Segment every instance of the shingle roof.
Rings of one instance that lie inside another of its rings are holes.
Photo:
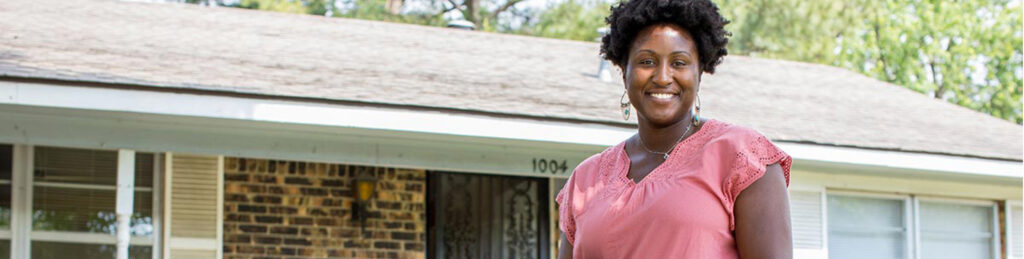
[[[389,23],[263,12],[230,8],[205,8],[194,5],[75,0],[0,0],[0,77],[49,79],[141,85],[145,87],[186,88],[222,92],[440,108],[511,115],[541,119],[552,118],[625,125],[618,112],[621,82],[604,83],[595,77],[599,59],[597,43],[558,40]],[[706,116],[755,127],[776,141],[783,141],[1017,160],[1022,160],[1022,127],[842,69],[827,66],[728,55],[716,74],[704,76],[701,99]]]

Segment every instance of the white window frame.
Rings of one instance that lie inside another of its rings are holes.
[[[1013,228],[1019,227],[1021,226],[1015,226],[1012,220],[1013,213],[1017,213],[1013,209],[1014,206],[1024,206],[1024,201],[1020,200],[1006,200],[1004,203],[1004,212],[1005,210],[1004,222],[1006,238],[1006,258],[1010,259],[1021,258],[1019,257],[1013,257],[1013,248],[1023,244],[1012,242],[1010,241],[1015,241],[1019,242],[1022,240],[1011,240]]]
[[[1001,258],[1000,243],[1001,245],[1000,236],[999,217],[998,213],[999,207],[995,201],[987,200],[960,198],[942,197],[921,195],[919,196],[914,196],[914,210],[915,234],[914,244],[916,248],[915,253],[913,258],[918,259],[922,259],[920,248],[921,245],[919,228],[920,226],[920,201],[943,203],[951,204],[972,205],[981,207],[986,206],[991,207],[991,238],[990,249],[992,253],[991,259],[996,259]]]
[[[823,210],[828,211],[827,197],[830,195],[835,195],[853,197],[874,198],[878,199],[903,200],[903,222],[905,234],[904,237],[904,258],[911,258],[916,252],[916,248],[914,242],[917,230],[915,224],[916,220],[912,214],[913,210],[913,201],[912,196],[907,194],[885,193],[880,193],[846,190],[827,189],[823,196],[826,202],[823,205]],[[826,236],[830,228],[826,217],[824,224]],[[826,251],[828,251],[829,243],[825,243]]]
[[[34,146],[28,145],[13,144],[12,197],[12,229],[8,231],[0,231],[0,239],[9,238],[11,242],[11,258],[31,258],[31,242],[36,241],[57,242],[83,244],[97,244],[116,245],[116,236],[111,234],[61,231],[32,231],[32,215],[34,186],[39,186],[116,191],[116,185],[81,184],[77,183],[34,182]],[[154,157],[153,187],[144,187],[136,186],[134,191],[151,191],[153,200],[152,216],[153,232],[150,237],[132,236],[129,245],[151,246],[154,259],[161,258],[160,248],[161,224],[163,213],[161,213],[161,183],[160,179],[163,173],[162,160],[159,152],[152,152]],[[116,152],[116,149],[99,149],[89,148],[93,150],[112,151]]]

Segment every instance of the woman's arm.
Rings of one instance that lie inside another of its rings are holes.
[[[558,255],[558,259],[572,259],[573,255],[572,254],[573,249],[572,244],[569,243],[567,238],[563,233],[561,236],[561,242]]]
[[[741,192],[737,198],[734,209],[735,224],[735,235],[740,258],[746,259],[775,258],[793,258],[791,227],[789,211],[789,200],[782,168],[777,164],[772,164],[767,167],[764,175]]]

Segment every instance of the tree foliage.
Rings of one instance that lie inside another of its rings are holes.
[[[610,13],[610,5],[608,2],[596,0],[569,0],[558,4],[553,4],[545,11],[540,13],[536,23],[532,25],[530,34],[542,37],[567,39],[585,41],[593,41],[600,36],[596,30],[606,26],[604,20]]]
[[[1022,123],[1021,98],[1022,75],[1021,24],[1020,2],[1004,0],[956,1],[930,0],[824,0],[810,1],[788,0],[721,0],[717,3],[734,22],[729,28],[734,34],[729,46],[730,52],[745,55],[786,59],[840,66],[944,100],[1020,124]]]

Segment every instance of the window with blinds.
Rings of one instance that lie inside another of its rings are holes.
[[[12,194],[13,150],[13,146],[8,144],[0,145],[0,234],[0,259],[6,259],[10,258],[11,252],[11,228],[12,206],[11,200]]]
[[[827,199],[828,217],[828,253],[830,259],[856,259],[865,258],[888,259],[905,258],[906,253],[907,227],[905,220],[906,206],[904,199],[829,194]]]
[[[911,196],[861,195],[841,193],[829,193],[827,198],[829,258],[884,258],[973,259],[997,259],[998,251],[997,241],[999,233],[996,219],[997,207],[993,201],[935,198]]]
[[[919,207],[921,258],[950,259],[989,259],[994,258],[993,249],[994,236],[993,229],[994,209],[993,205],[958,204],[946,202],[920,201]]]
[[[116,213],[117,151],[97,150],[50,147],[35,147],[33,157],[31,228],[33,232],[31,245],[33,258],[73,258],[85,255],[108,258],[113,257],[116,250],[114,244],[99,244],[95,241],[81,240],[90,237],[78,233],[103,234],[113,236],[116,232]],[[148,237],[153,234],[153,193],[154,155],[150,153],[136,153],[134,209],[129,230],[133,236]],[[150,258],[152,253],[152,245],[131,245],[132,258]]]

